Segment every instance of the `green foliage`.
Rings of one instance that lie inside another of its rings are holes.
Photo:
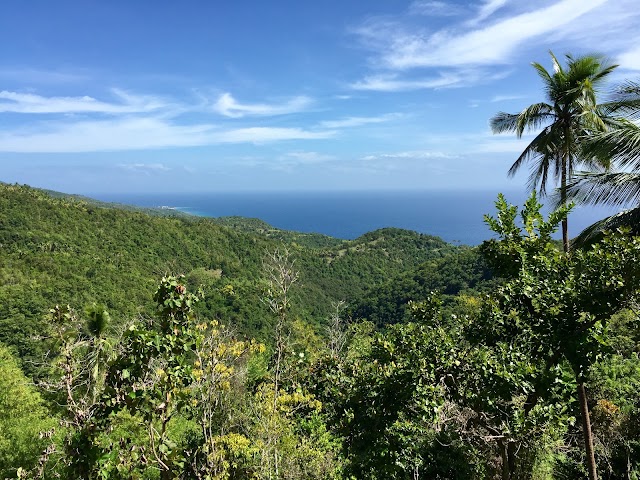
[[[15,476],[18,468],[30,469],[36,466],[41,453],[52,444],[51,432],[57,427],[57,421],[51,417],[39,393],[29,382],[18,366],[18,362],[11,354],[8,348],[0,344],[0,478],[7,478]]]
[[[563,358],[567,360],[579,377],[583,377],[601,352],[606,335],[606,323],[613,315],[632,303],[640,283],[640,241],[620,235],[609,235],[601,242],[584,251],[579,250],[567,255],[557,250],[550,238],[551,233],[567,212],[565,208],[553,213],[548,221],[541,220],[538,204],[533,193],[522,212],[525,234],[520,234],[514,223],[515,217],[513,208],[508,206],[501,196],[497,204],[499,214],[498,219],[488,219],[489,226],[500,235],[501,240],[485,242],[481,248],[487,260],[497,271],[509,280],[499,288],[490,308],[487,327],[492,328],[496,336],[519,335],[526,337],[532,357],[543,359],[553,357],[555,365]]]
[[[614,355],[593,365],[590,374],[590,387],[594,400],[592,412],[594,434],[598,440],[596,446],[599,462],[599,469],[609,478],[636,478],[640,476],[640,403],[637,398],[640,387],[640,360],[635,352],[628,356]]]
[[[453,247],[435,238],[398,229],[382,229],[350,242],[278,231],[258,221],[229,220],[224,227],[206,219],[166,218],[98,206],[83,200],[53,197],[26,187],[0,186],[0,281],[5,295],[0,306],[0,337],[11,341],[24,365],[45,351],[58,352],[38,374],[52,402],[47,411],[33,388],[11,382],[0,395],[0,460],[11,463],[8,474],[42,479],[35,462],[44,447],[51,446],[42,458],[48,474],[63,478],[164,479],[382,478],[537,479],[575,478],[583,474],[575,393],[578,384],[587,385],[599,468],[607,478],[634,478],[640,465],[638,328],[634,302],[640,276],[640,241],[614,233],[585,250],[562,254],[550,235],[570,210],[564,207],[545,220],[533,195],[520,212],[499,196],[497,217],[486,219],[499,238],[477,248]],[[46,413],[63,423],[65,440],[36,439],[38,426],[53,424]],[[0,378],[21,378],[15,361],[0,351]],[[185,271],[185,277],[166,274],[153,294],[155,273]],[[84,308],[78,312],[59,304],[68,300]],[[240,339],[254,334],[267,345]],[[18,447],[7,448],[6,431]]]
[[[525,400],[524,409],[528,413],[542,401],[549,402],[550,385],[562,384],[562,364],[570,366],[576,381],[584,432],[586,460],[590,477],[594,479],[596,466],[592,456],[593,440],[590,431],[590,420],[585,388],[590,367],[608,354],[609,322],[614,315],[635,302],[640,286],[640,240],[618,233],[606,235],[604,239],[585,250],[564,253],[554,249],[548,235],[567,213],[567,208],[551,215],[548,221],[542,221],[534,192],[522,212],[525,232],[520,234],[514,222],[516,212],[500,196],[497,203],[498,219],[487,218],[489,224],[501,237],[500,241],[484,242],[482,249],[489,263],[507,278],[488,302],[478,325],[481,338],[493,338],[497,345],[502,341],[516,341],[537,368],[533,380],[533,388]]]
[[[337,247],[349,243],[345,241],[325,235],[313,233],[305,233],[278,229],[259,219],[233,216],[227,217],[219,217],[214,220],[215,223],[232,228],[236,230],[263,236],[281,243],[292,244],[310,248],[328,248]]]
[[[459,311],[458,300],[462,294],[468,297],[477,296],[487,291],[496,283],[488,266],[476,248],[459,248],[440,258],[434,259],[391,277],[378,286],[372,285],[363,296],[355,301],[351,309],[352,316],[356,319],[366,319],[373,322],[379,327],[403,321],[409,321],[411,316],[408,306],[410,301],[419,301],[425,298],[434,290],[443,293],[443,301],[445,313],[455,313]]]
[[[265,227],[247,227],[239,220],[221,226],[218,220],[185,216],[172,217],[152,216],[145,212],[68,196],[51,197],[50,193],[24,186],[0,184],[0,284],[3,290],[3,300],[0,304],[0,340],[15,348],[29,377],[38,374],[33,366],[46,354],[47,345],[36,340],[43,333],[42,319],[52,304],[70,304],[82,310],[100,301],[111,314],[113,327],[124,325],[125,319],[155,313],[146,300],[153,294],[156,278],[166,274],[186,274],[186,285],[195,288],[203,286],[204,296],[195,309],[200,316],[221,319],[244,335],[267,341],[271,330],[271,321],[260,299],[263,293],[262,260],[264,253],[286,245],[295,259],[302,286],[292,297],[292,313],[319,330],[330,313],[332,303],[343,299],[353,303],[365,290],[425,261],[442,257],[457,249],[436,238],[398,229],[382,229],[352,241],[288,232],[273,236]]]
[[[383,333],[375,333],[366,344],[359,340],[352,343],[358,350],[341,359],[332,356],[321,359],[316,366],[317,372],[313,379],[315,392],[324,403],[330,405],[329,422],[343,440],[344,455],[347,460],[347,473],[357,478],[408,478],[416,474],[420,476],[427,474],[432,478],[474,478],[470,469],[465,468],[466,451],[454,432],[434,428],[440,422],[446,423],[442,415],[447,404],[447,391],[457,382],[451,372],[460,365],[458,346],[455,341],[457,329],[438,323],[440,298],[434,294],[426,302],[411,305],[417,321],[412,323],[392,325]],[[448,460],[434,465],[433,460],[445,458],[439,443],[444,441],[455,446],[448,450]]]

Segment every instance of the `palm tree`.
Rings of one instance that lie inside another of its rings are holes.
[[[588,242],[599,236],[603,230],[612,230],[623,226],[631,227],[633,234],[640,234],[640,160],[640,126],[633,121],[640,119],[640,83],[628,82],[619,88],[613,100],[609,105],[609,112],[625,116],[617,120],[611,129],[593,136],[586,141],[584,146],[585,154],[604,160],[610,160],[618,171],[586,172],[578,172],[574,180],[568,185],[567,192],[569,197],[581,203],[590,204],[603,204],[615,206],[636,205],[632,209],[624,211],[595,223],[583,231],[577,238],[578,242]]]
[[[533,189],[538,188],[541,195],[545,195],[549,175],[553,174],[559,186],[561,204],[567,204],[567,183],[572,177],[577,164],[583,164],[592,168],[599,158],[594,156],[585,157],[581,156],[582,140],[595,132],[605,132],[610,121],[605,109],[596,102],[597,90],[603,81],[618,65],[608,65],[600,56],[590,55],[575,57],[566,54],[567,64],[564,68],[551,51],[550,53],[553,65],[553,73],[548,72],[541,64],[533,62],[533,66],[544,83],[546,102],[535,103],[516,114],[500,112],[490,120],[493,133],[515,132],[519,139],[525,131],[542,129],[518,157],[509,170],[509,175],[513,176],[526,162],[534,162],[529,180],[529,186]],[[562,223],[563,244],[566,252],[569,248],[568,227],[566,219]]]
[[[490,120],[493,133],[515,132],[519,139],[525,131],[542,129],[518,157],[509,170],[509,175],[513,176],[526,162],[533,162],[528,185],[533,189],[539,188],[541,196],[545,194],[549,175],[553,174],[559,186],[560,204],[566,205],[568,197],[567,188],[577,166],[584,165],[592,169],[596,166],[608,167],[608,160],[601,156],[585,153],[585,142],[595,134],[607,132],[609,126],[615,125],[616,121],[611,114],[617,109],[611,106],[599,105],[596,98],[598,89],[605,79],[618,65],[607,64],[601,56],[589,55],[578,57],[567,55],[565,68],[550,51],[553,67],[553,74],[538,63],[532,63],[544,84],[546,101],[533,104],[517,114],[500,112]],[[597,476],[588,406],[583,382],[578,383],[578,392],[589,478],[595,480]],[[569,252],[568,224],[566,218],[562,223],[563,244],[565,252]]]

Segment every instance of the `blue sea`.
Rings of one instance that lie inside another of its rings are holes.
[[[349,192],[263,192],[182,194],[178,193],[146,194],[88,194],[100,200],[149,207],[168,206],[194,215],[211,217],[236,216],[258,218],[280,229],[319,233],[342,239],[353,239],[367,232],[384,227],[397,227],[438,236],[451,243],[475,245],[492,236],[483,221],[483,214],[495,214],[496,191],[353,191]],[[613,213],[610,209],[599,207],[581,207],[574,210],[570,217],[569,228],[572,236],[597,220]],[[504,191],[506,198],[511,204],[522,205],[526,195],[523,191]]]

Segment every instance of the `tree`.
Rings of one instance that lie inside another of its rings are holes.
[[[485,217],[491,229],[500,235],[500,241],[494,240],[483,243],[482,251],[497,273],[505,277],[506,281],[490,299],[486,319],[493,328],[495,337],[519,338],[521,343],[527,346],[529,356],[545,364],[544,376],[553,378],[555,369],[565,363],[571,367],[575,378],[582,422],[588,471],[591,480],[597,479],[589,412],[585,384],[589,369],[606,351],[603,346],[607,337],[607,323],[612,316],[637,300],[640,283],[640,239],[618,234],[609,235],[589,249],[563,254],[554,248],[551,235],[571,208],[563,207],[551,214],[547,222],[540,213],[541,206],[533,193],[521,212],[524,231],[515,224],[517,209],[500,196],[496,203],[498,210],[497,218]],[[535,395],[529,398],[528,404],[536,403],[544,385],[540,384]]]
[[[545,194],[549,175],[553,175],[559,184],[560,204],[567,205],[567,182],[572,178],[575,167],[581,163],[591,166],[596,158],[583,156],[581,148],[583,139],[592,133],[605,131],[610,120],[602,106],[597,103],[597,90],[605,78],[615,69],[617,65],[608,65],[601,57],[589,55],[580,57],[566,56],[567,64],[564,68],[554,54],[550,52],[554,69],[553,73],[548,72],[541,64],[533,62],[533,66],[544,83],[547,101],[533,104],[517,114],[499,112],[490,120],[493,133],[515,132],[519,139],[525,131],[543,128],[519,156],[508,171],[512,177],[527,161],[535,162],[531,170],[530,185],[533,189],[539,186],[540,193]],[[563,219],[562,224],[563,243],[565,251],[569,251],[569,243],[567,219]]]
[[[146,325],[136,322],[129,326],[123,336],[121,350],[118,356],[109,366],[106,393],[111,399],[104,407],[104,415],[127,408],[141,416],[148,429],[151,453],[158,466],[161,479],[173,479],[177,471],[184,463],[183,453],[178,450],[175,440],[171,435],[170,422],[182,414],[189,416],[193,407],[192,386],[197,377],[198,369],[193,362],[194,354],[202,337],[200,330],[196,328],[196,320],[193,308],[201,296],[190,293],[182,283],[182,277],[163,277],[154,296],[158,310],[158,318]]]
[[[106,336],[109,319],[109,315],[104,307],[95,305],[86,311],[90,319],[86,322],[69,306],[55,306],[49,313],[47,318],[49,326],[49,342],[57,352],[52,363],[51,375],[39,384],[58,399],[63,408],[63,412],[61,424],[65,426],[64,450],[61,464],[69,477],[89,478],[100,456],[100,451],[96,444],[100,412],[102,408],[101,397],[103,391],[108,362],[113,352],[111,343]]]

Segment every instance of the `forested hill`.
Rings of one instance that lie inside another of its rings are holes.
[[[265,287],[263,261],[267,252],[287,247],[300,275],[292,303],[294,313],[310,325],[319,326],[329,314],[332,303],[342,299],[356,305],[366,291],[426,262],[440,260],[458,249],[435,237],[399,229],[384,229],[369,233],[353,241],[338,240],[326,236],[283,231],[252,219],[211,219],[187,216],[167,217],[130,208],[123,208],[22,186],[2,184],[0,190],[0,284],[3,292],[0,307],[0,341],[15,346],[22,357],[39,355],[34,337],[46,312],[56,304],[68,304],[80,311],[96,302],[105,304],[113,317],[119,321],[150,312],[149,301],[160,277],[166,273],[185,274],[191,286],[204,285],[206,298],[199,306],[202,314],[221,318],[225,323],[232,324],[244,334],[261,338],[270,317],[261,299]]]
[[[391,324],[410,320],[408,301],[427,298],[431,292],[439,292],[443,295],[444,305],[452,311],[464,310],[464,306],[458,304],[466,302],[480,293],[487,293],[498,281],[492,277],[491,271],[476,248],[461,248],[444,257],[433,259],[399,274],[384,282],[370,287],[351,307],[353,319],[366,319],[381,327]]]
[[[280,241],[288,244],[293,243],[307,247],[318,248],[329,248],[341,245],[347,241],[321,234],[313,233],[305,233],[279,229],[274,227],[262,220],[255,218],[251,218],[236,216],[216,217],[212,220],[217,224],[229,227],[234,229]]]

